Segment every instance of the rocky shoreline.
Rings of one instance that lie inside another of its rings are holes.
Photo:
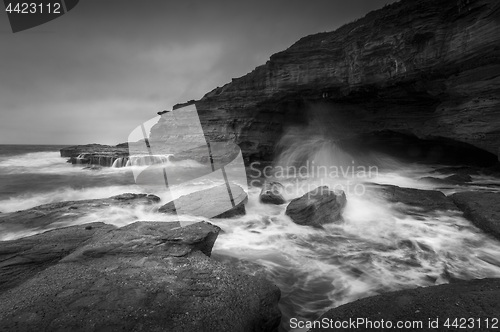
[[[379,331],[392,329],[386,323],[394,324],[398,322],[421,322],[421,324],[408,329],[427,331],[462,331],[465,327],[469,331],[478,331],[495,330],[500,328],[500,279],[486,279],[464,280],[449,275],[450,284],[396,291],[361,299],[329,310],[315,321],[317,325],[303,325],[311,327],[308,331]],[[385,198],[389,201],[415,207],[415,213],[431,213],[443,210],[451,210],[463,215],[481,230],[500,240],[500,192],[484,192],[468,191],[446,196],[440,191],[397,187],[384,185],[382,189]],[[489,263],[500,266],[500,259],[495,259]],[[348,321],[347,325],[335,325]],[[376,325],[384,321],[387,325]],[[361,325],[355,325],[352,321],[355,321]]]
[[[115,206],[125,207],[148,206],[155,210],[159,209],[159,198],[153,195],[137,194],[126,194],[103,199],[55,203],[17,212],[0,214],[0,228],[18,227],[18,232],[38,227],[38,234],[9,241],[4,241],[0,247],[0,329],[12,331],[72,329],[76,331],[115,330],[153,331],[169,327],[173,331],[276,331],[280,324],[279,289],[262,276],[251,276],[209,258],[220,229],[207,222],[194,222],[184,227],[178,222],[136,222],[120,228],[100,222],[71,226],[71,221],[90,212]],[[374,320],[412,320],[435,318],[474,317],[478,319],[494,318],[500,306],[500,279],[462,280],[449,277],[457,283],[400,291],[363,299],[330,310],[318,319],[341,320],[358,317]],[[500,240],[500,200],[499,192],[464,192],[446,196],[441,192],[375,184],[370,188],[381,192],[386,201],[411,206],[416,214],[438,213],[442,210],[451,210],[458,215],[462,214],[478,227]],[[294,200],[294,214],[320,221],[316,224],[337,222],[346,200],[345,194],[329,192],[325,186],[323,191]],[[325,220],[325,211],[329,205],[340,210],[338,218]],[[271,192],[263,190],[261,195],[265,197]],[[319,227],[313,223],[306,227]],[[276,181],[273,186],[281,188]]]
[[[317,322],[327,322],[325,326],[310,329],[309,332],[330,331],[381,331],[390,330],[388,323],[395,329],[397,322],[411,324],[406,330],[421,331],[494,331],[500,328],[500,279],[481,279],[436,286],[392,292],[355,301],[330,310],[319,318]],[[359,318],[360,325],[349,325]],[[347,325],[335,327],[339,323],[348,322]]]
[[[246,275],[232,268],[208,258],[220,229],[204,221],[182,227],[176,222],[137,222],[121,228],[98,223],[67,227],[12,241],[4,241],[0,249],[0,329],[7,331],[98,331],[165,331],[274,331],[279,324],[281,316],[277,305],[280,295],[279,289],[262,277]]]
[[[100,144],[93,144],[72,146],[61,149],[60,152],[61,157],[68,158],[69,163],[81,165],[95,165],[107,167],[112,167],[116,160],[120,160],[120,166],[127,163],[129,154],[128,143],[122,143],[115,146],[104,145]]]
[[[403,0],[387,6],[335,31],[304,37],[285,51],[272,55],[269,61],[248,74],[209,92],[202,98],[173,108],[195,104],[208,142],[230,142],[213,158],[219,162],[230,160],[241,150],[247,166],[252,162],[269,163],[282,152],[281,138],[287,134],[304,141],[317,134],[317,128],[308,126],[317,121],[327,134],[322,139],[346,149],[385,152],[403,159],[437,165],[475,165],[442,169],[434,176],[420,179],[443,187],[458,186],[467,189],[474,175],[482,173],[499,174],[500,69],[499,27],[500,3],[492,0]],[[0,214],[0,320],[0,331],[277,331],[280,325],[280,290],[262,275],[249,275],[209,257],[221,229],[206,221],[188,223],[123,220],[122,228],[102,222],[74,224],[86,215],[114,207],[149,208],[153,211],[173,215],[178,211],[174,201],[159,207],[159,197],[143,194],[125,194],[104,199],[52,203],[17,212]],[[337,321],[361,318],[373,320],[421,320],[425,324],[431,319],[475,318],[480,320],[500,318],[500,279],[462,280],[460,276],[450,275],[446,278],[451,284],[396,291],[366,298],[331,309],[318,318]],[[394,204],[395,211],[422,218],[446,211],[465,218],[493,238],[500,240],[500,193],[494,188],[448,194],[438,190],[425,190],[373,183],[366,186],[381,195],[383,204]],[[289,202],[283,195],[283,185],[278,182],[264,183],[259,199],[260,203],[286,206],[286,214],[295,224],[321,231],[326,223],[343,223],[342,214],[351,197],[326,189],[317,196],[308,193]],[[130,162],[128,143],[115,146],[93,144],[63,148],[59,154],[75,165],[122,167]],[[151,141],[169,142],[172,137],[185,136],[184,128],[170,128],[164,117],[148,133]],[[203,191],[192,196],[176,198],[176,202],[205,216],[214,209],[202,201],[211,194]],[[247,196],[236,190],[232,210],[218,218],[246,214]],[[211,156],[202,155],[195,149],[157,158],[190,159],[209,164]],[[500,258],[488,257],[490,265],[500,266]],[[436,330],[460,330],[439,325]]]

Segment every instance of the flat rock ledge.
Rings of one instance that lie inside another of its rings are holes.
[[[470,220],[474,224],[486,232],[500,239],[500,193],[496,192],[484,192],[471,191],[467,192],[456,193],[450,196],[450,197],[458,208],[463,211],[464,217]]]
[[[439,211],[454,211],[459,212],[452,200],[440,191],[434,190],[426,190],[410,188],[400,187],[392,185],[380,185],[376,184],[373,188],[379,189],[386,200],[392,203],[400,203],[407,207],[414,212],[422,214]],[[406,213],[406,209],[402,208]]]
[[[124,143],[114,146],[95,144],[80,145],[61,148],[60,153],[61,157],[66,157],[70,163],[75,164],[96,165],[110,167],[116,159],[123,158],[127,158],[129,155],[128,143]]]
[[[159,202],[160,198],[154,195],[146,194],[125,193],[107,198],[75,201],[68,201],[46,204],[34,207],[30,209],[8,213],[4,213],[0,215],[0,240],[12,240],[8,236],[5,239],[5,234],[9,232],[18,233],[24,233],[31,235],[52,229],[65,227],[74,225],[75,221],[89,214],[109,208],[117,207],[126,208],[130,208],[153,205]]]
[[[355,320],[359,317],[371,322],[390,321],[394,324],[398,321],[409,322],[419,321],[423,323],[422,328],[411,328],[405,330],[412,331],[486,331],[491,330],[491,321],[496,318],[500,320],[500,279],[481,279],[442,285],[393,292],[366,298],[337,307],[328,311],[318,319],[318,323],[324,320],[343,321]],[[452,327],[448,328],[443,325],[449,317],[451,323],[456,318],[474,318],[474,328],[458,329]],[[309,332],[346,331],[387,331],[392,329],[377,329],[362,325],[357,328],[311,328]],[[428,326],[429,320],[434,321],[438,319],[437,329]],[[490,325],[490,329],[485,328],[487,318]],[[477,324],[481,321],[481,327]]]
[[[16,240],[2,242],[0,248],[0,331],[249,331],[276,331],[281,316],[277,305],[280,297],[280,290],[263,278],[250,276],[213,260],[208,257],[220,228],[205,222],[198,222],[182,228],[178,222],[136,222],[120,229],[101,223],[96,223],[63,228]]]

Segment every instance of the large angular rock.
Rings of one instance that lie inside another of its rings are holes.
[[[281,183],[274,181],[270,182],[265,182],[260,193],[259,198],[260,202],[267,204],[271,204],[278,205],[284,204],[286,201],[283,195],[284,187]]]
[[[277,305],[280,294],[279,289],[262,278],[249,276],[208,258],[219,230],[216,226],[203,222],[193,224],[181,228],[179,223],[138,222],[119,229],[99,223],[55,230],[19,240],[2,242],[0,273],[0,331],[248,331],[273,331],[279,325],[280,315]]]
[[[26,233],[37,233],[51,229],[72,225],[78,218],[88,215],[110,207],[133,207],[143,205],[151,205],[160,201],[160,198],[154,195],[126,193],[108,198],[88,200],[59,202],[42,205],[26,210],[9,213],[4,213],[0,215],[0,240],[13,239],[6,233],[11,233],[14,238],[19,234]]]
[[[472,191],[468,192],[456,193],[450,196],[453,201],[463,212],[465,217],[474,223],[476,226],[500,239],[500,193],[496,192],[483,192]]]
[[[303,195],[302,197],[292,200],[286,209],[286,213],[296,224],[303,225],[308,225],[316,227],[319,227],[324,224],[337,222],[342,220],[341,214],[347,202],[346,196],[343,191],[336,192],[332,191],[326,186],[321,186]]]
[[[397,330],[396,325],[398,321],[411,322],[420,321],[424,325],[411,327],[406,330],[421,331],[459,331],[460,329],[447,328],[443,325],[448,318],[452,324],[454,319],[469,318],[474,318],[474,328],[468,328],[467,331],[488,331],[485,327],[486,319],[491,323],[492,318],[498,318],[498,309],[500,305],[500,279],[481,279],[429,287],[398,291],[370,297],[346,304],[328,311],[320,317],[317,321],[346,321],[364,319],[364,322],[371,321],[373,326],[383,321],[392,323],[392,329]],[[309,332],[346,331],[374,331],[391,330],[391,328],[381,329],[375,329],[361,323],[356,329],[349,325],[344,328],[334,326],[321,328],[311,328]],[[435,328],[428,326],[429,320],[434,321],[439,318],[439,325]],[[479,320],[482,325],[478,325]]]
[[[246,192],[238,185],[230,183],[230,191],[225,184],[191,193],[180,197],[160,207],[159,212],[172,214],[175,213],[212,218],[229,218],[240,215],[246,214],[245,205],[248,199]],[[232,203],[228,195],[230,193],[233,200]]]

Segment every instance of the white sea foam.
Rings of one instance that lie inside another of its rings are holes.
[[[33,153],[4,157],[0,161],[0,168],[3,173],[57,173],[62,171],[60,170],[69,171],[76,171],[80,169],[74,168],[69,164],[67,162],[65,158],[61,158],[59,152],[33,152]]]
[[[40,205],[65,201],[72,201],[93,199],[106,198],[128,192],[137,193],[141,193],[141,189],[135,185],[128,186],[117,186],[95,187],[77,189],[69,187],[60,188],[56,190],[42,193],[31,193],[13,196],[8,199],[2,200],[0,202],[0,210],[4,213],[28,209]]]
[[[255,273],[255,266],[260,266],[268,278],[279,286],[282,292],[281,306],[285,317],[291,316],[313,319],[329,308],[363,297],[386,291],[445,283],[452,278],[466,279],[492,277],[500,277],[500,242],[482,232],[456,212],[438,212],[420,216],[405,213],[382,197],[374,186],[358,194],[352,187],[372,182],[424,189],[435,189],[438,185],[418,179],[427,176],[436,176],[429,167],[400,163],[384,156],[374,158],[381,169],[374,177],[361,179],[324,178],[303,176],[290,179],[283,178],[286,199],[291,200],[320,185],[343,186],[347,194],[348,203],[343,214],[344,223],[327,225],[321,230],[297,225],[285,214],[286,206],[265,205],[259,202],[260,188],[250,187],[246,215],[229,219],[213,219],[212,222],[223,229],[215,244],[214,256],[228,256],[241,260],[248,273]],[[37,194],[31,193],[13,196],[0,202],[0,212],[10,212],[59,201],[104,198],[128,192],[146,192],[140,186],[110,184],[102,187],[72,188],[67,186]],[[100,171],[82,171],[80,167],[70,165],[53,153],[18,156],[0,162],[0,167],[26,169],[32,172],[74,172],[88,179],[130,174],[130,167],[116,168],[104,168]],[[121,208],[113,207],[99,210],[66,223],[52,226],[59,227],[100,221],[120,227],[139,220],[168,222],[181,219],[186,222],[200,220],[194,217],[159,214],[150,207]],[[217,185],[215,181],[193,181],[187,186],[176,187],[174,198],[168,191],[152,192],[162,198],[161,205],[178,196]],[[349,155],[335,148],[332,153],[314,156],[318,162],[335,165],[335,157],[339,155],[345,165]],[[498,183],[494,178],[474,176],[473,188],[480,189],[485,185]],[[3,240],[31,235],[41,230],[27,230],[17,234],[5,231]],[[168,167],[196,167],[196,162],[172,164]],[[464,190],[468,188],[450,185],[446,193]],[[292,162],[296,155],[288,153],[285,163]]]

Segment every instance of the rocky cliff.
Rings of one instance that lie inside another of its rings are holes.
[[[500,3],[495,0],[402,0],[367,15],[334,31],[304,37],[285,51],[272,55],[267,63],[256,68],[252,72],[206,94],[201,100],[195,101],[205,132],[212,141],[231,140],[241,147],[247,161],[260,160],[271,160],[276,152],[276,145],[283,133],[292,127],[306,126],[316,111],[328,115],[321,121],[328,126],[332,138],[340,140],[376,137],[379,133],[400,135],[442,143],[445,150],[449,146],[473,146],[486,152],[486,159],[496,161],[500,138]],[[151,129],[150,139],[165,139],[161,122]]]

